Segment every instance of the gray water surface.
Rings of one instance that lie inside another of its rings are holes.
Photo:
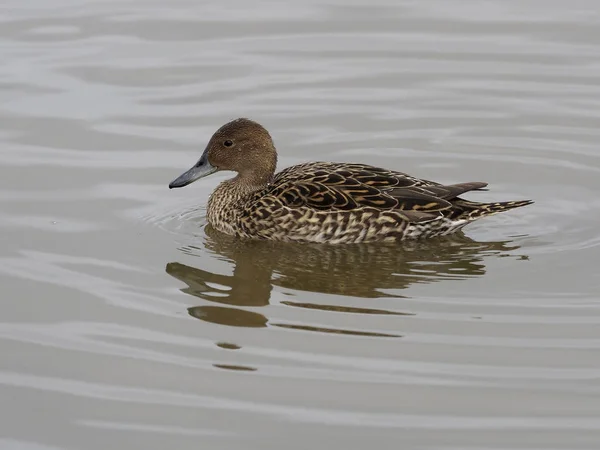
[[[391,1],[198,1],[4,0],[0,12],[0,449],[322,449],[567,450],[600,448],[600,99],[600,7],[596,0]],[[279,152],[280,167],[311,160],[353,161],[375,164],[440,182],[488,181],[491,190],[467,197],[484,201],[534,199],[534,205],[476,222],[457,238],[389,247],[299,246],[237,241],[206,227],[205,204],[212,189],[231,174],[216,174],[181,190],[169,191],[167,183],[197,160],[211,134],[223,123],[241,115],[259,121],[271,131]]]

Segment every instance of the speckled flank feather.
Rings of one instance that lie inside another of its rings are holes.
[[[335,244],[383,241],[389,242],[451,234],[478,218],[528,204],[531,202],[479,203],[459,199],[458,195],[468,191],[483,189],[487,184],[478,182],[445,186],[401,173],[366,165],[322,162],[316,162],[293,166],[277,174],[269,185],[245,198],[236,191],[234,182],[225,182],[216,190],[209,201],[208,218],[214,227],[226,233],[255,238],[286,241],[325,242]]]
[[[211,195],[208,204],[208,220],[214,228],[228,234],[249,238],[285,241],[333,243],[390,242],[451,234],[479,218],[530,204],[530,200],[493,203],[481,203],[464,200],[459,196],[467,192],[482,190],[488,185],[482,181],[447,185],[413,177],[404,173],[362,164],[315,162],[296,165],[274,174],[277,157],[271,137],[261,125],[247,119],[238,119],[221,127],[213,136],[199,163],[172,183],[170,187],[181,187],[194,181],[193,175],[199,171],[232,170],[239,173],[236,177],[220,184]]]

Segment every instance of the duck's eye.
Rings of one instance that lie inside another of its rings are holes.
[[[226,147],[232,147],[234,144],[232,140],[225,140],[223,144]]]

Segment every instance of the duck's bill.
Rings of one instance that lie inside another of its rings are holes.
[[[210,164],[204,154],[200,159],[197,164],[187,171],[182,174],[170,183],[169,186],[170,189],[183,187],[190,184],[199,179],[207,176],[217,171],[218,169]]]

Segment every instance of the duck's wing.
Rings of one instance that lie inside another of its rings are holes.
[[[273,181],[269,194],[274,196],[285,206],[292,208],[307,207],[322,211],[333,210],[349,211],[370,208],[401,211],[408,220],[421,221],[439,217],[439,213],[452,208],[451,200],[468,191],[484,188],[488,184],[480,182],[463,183],[452,185],[443,185],[426,180],[419,179],[406,174],[366,165],[337,163],[310,163],[289,168],[279,173]]]

